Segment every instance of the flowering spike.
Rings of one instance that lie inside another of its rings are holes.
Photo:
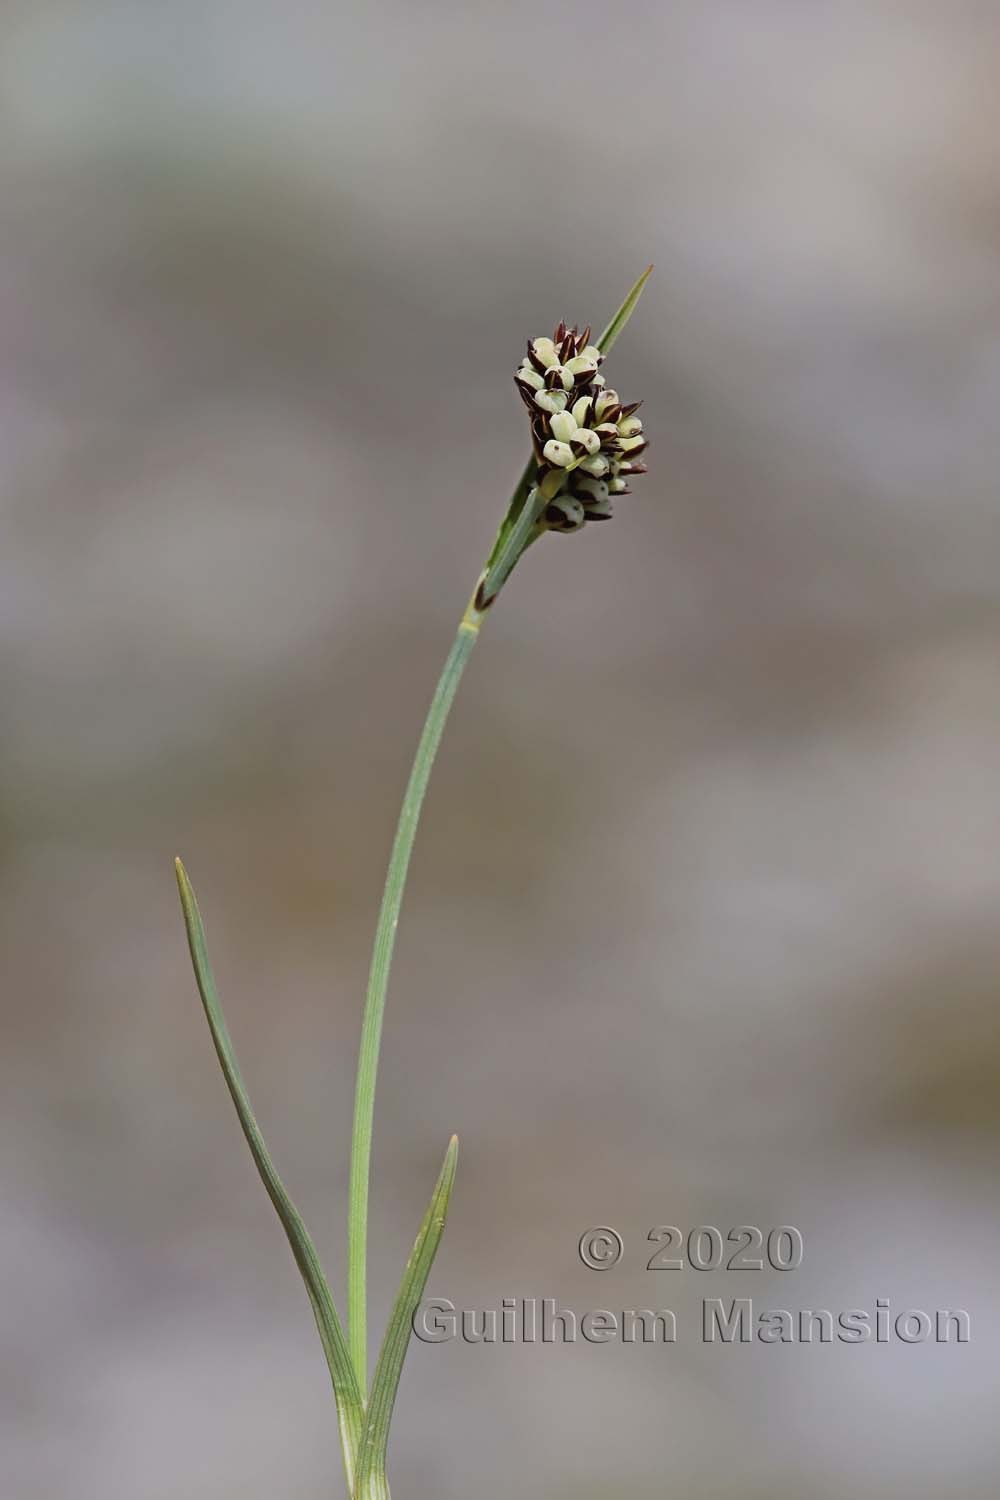
[[[567,532],[580,530],[588,520],[606,520],[612,515],[612,497],[630,493],[627,478],[647,471],[640,457],[648,445],[641,420],[635,415],[642,402],[624,404],[616,390],[607,387],[599,369],[606,355],[599,344],[591,344],[591,327],[568,326],[563,319],[550,337],[528,339],[526,356],[515,376],[518,390],[532,414],[533,451],[537,467],[534,479],[544,505],[538,524],[545,529]]]

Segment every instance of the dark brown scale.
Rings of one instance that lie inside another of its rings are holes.
[[[549,505],[545,512],[545,520],[550,529],[565,532],[571,532],[577,530],[582,523],[575,523],[569,520],[558,507]]]
[[[535,353],[533,349],[533,340],[528,340],[528,357],[529,361],[537,373],[544,376],[546,368],[540,359]]]

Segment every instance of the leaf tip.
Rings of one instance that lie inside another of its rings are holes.
[[[457,1134],[453,1134],[450,1139],[447,1151],[442,1166],[439,1182],[445,1194],[445,1209],[450,1198],[452,1187],[456,1176],[459,1141]]]
[[[604,354],[608,353],[631,316],[642,292],[654,268],[651,262],[636,281],[616,313],[601,335],[596,341],[598,347]]]

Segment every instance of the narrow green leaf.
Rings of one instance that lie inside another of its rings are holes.
[[[642,292],[653,270],[653,265],[649,265],[638,279],[596,343],[603,353],[608,353],[631,316]]]
[[[390,1423],[403,1365],[411,1334],[413,1317],[420,1303],[444,1227],[457,1164],[458,1137],[452,1136],[436,1186],[404,1273],[377,1362],[359,1454],[356,1500],[388,1500],[389,1491],[386,1473],[386,1458]]]
[[[526,507],[533,490],[537,464],[533,454],[529,459],[514,491],[478,583],[475,598],[481,607],[488,607],[499,590],[492,587],[500,560],[511,553],[510,543],[512,534],[520,521],[523,529],[527,521]],[[514,556],[504,576],[508,576],[518,558]]]
[[[340,1436],[349,1493],[353,1493],[353,1482],[364,1415],[364,1407],[340,1321],[312,1241],[273,1164],[253,1112],[228,1031],[208,958],[204,928],[193,889],[181,860],[176,859],[176,873],[193,966],[218,1059],[256,1168],[281,1222],[308,1294],[332,1380],[338,1413]]]
[[[541,533],[538,523],[545,504],[537,487],[532,484],[518,510],[509,512],[509,524],[500,536],[478,586],[475,598],[476,606],[486,609],[502,588],[517,562],[531,544]]]

